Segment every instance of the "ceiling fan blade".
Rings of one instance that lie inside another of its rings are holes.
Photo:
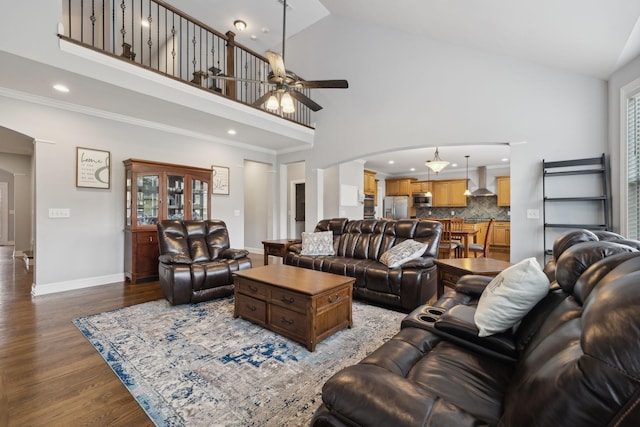
[[[348,84],[347,80],[300,80],[291,85],[295,87],[308,88],[348,88]]]
[[[283,59],[281,55],[275,52],[267,51],[265,54],[268,60],[272,70],[275,76],[283,80],[286,78],[286,71]]]
[[[268,100],[271,95],[274,95],[278,92],[275,90],[270,90],[262,96],[255,101],[253,103],[254,106],[260,106],[263,104]]]
[[[291,96],[309,108],[313,111],[318,111],[323,108],[322,107],[302,93],[295,90],[290,90],[289,92]]]

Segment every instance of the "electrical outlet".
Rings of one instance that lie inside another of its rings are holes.
[[[540,218],[540,214],[538,209],[527,209],[527,219],[538,219]]]
[[[454,216],[455,215],[455,211],[451,211],[451,216]]]
[[[49,208],[49,218],[69,218],[70,216],[70,209],[66,208]]]

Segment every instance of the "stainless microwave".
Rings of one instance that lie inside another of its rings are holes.
[[[413,193],[412,196],[413,203],[413,207],[419,208],[424,207],[431,207],[432,203],[432,197],[430,194],[426,193]]]

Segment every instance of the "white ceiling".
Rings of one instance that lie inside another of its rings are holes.
[[[637,24],[640,13],[640,1],[632,0],[399,0],[393,2],[377,0],[287,0],[287,38],[331,14],[341,18],[358,20],[375,25],[499,55],[511,57],[606,80],[612,72],[640,54],[640,29]],[[169,4],[222,32],[233,30],[233,20],[241,19],[247,22],[248,28],[241,33],[235,30],[238,42],[258,52],[272,49],[280,51],[282,32],[282,5],[279,0],[168,0]],[[49,98],[56,98],[49,85],[38,84],[50,80],[24,75],[30,70],[43,68],[27,66],[15,57],[2,55],[3,72],[0,78],[0,86]],[[76,91],[63,98],[69,103],[112,111],[121,111],[126,92],[93,80],[88,91]],[[227,130],[223,118],[212,117],[207,120],[191,118],[205,113],[178,107],[173,117],[180,122],[202,127],[197,131],[217,137],[215,129]],[[397,169],[382,169],[390,154],[370,157],[365,167],[380,164],[380,171],[398,175],[399,168],[408,169],[417,158],[422,163],[433,156],[433,146],[422,153],[405,153],[406,165],[399,155],[393,155]],[[277,150],[287,149],[281,136],[248,126],[243,141],[249,144],[261,140],[262,148]],[[482,160],[481,154],[487,154],[490,150],[472,150],[467,148],[471,163],[496,164],[490,159]],[[89,95],[104,91],[110,92],[114,90],[121,92],[116,106],[105,105],[106,100],[114,98]],[[5,132],[0,138],[0,144],[9,139]],[[65,72],[49,68],[46,73]],[[229,121],[229,126],[243,125]],[[100,98],[103,104],[93,106]],[[444,147],[440,157],[446,157]],[[73,76],[80,81],[87,78]],[[453,161],[464,161],[463,153],[461,158]]]

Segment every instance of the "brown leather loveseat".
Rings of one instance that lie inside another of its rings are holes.
[[[251,261],[246,250],[231,249],[226,224],[220,220],[192,221],[166,220],[158,223],[158,240],[160,249],[159,262],[159,278],[162,289],[168,301],[173,305],[199,302],[232,295],[234,291],[232,274],[237,271],[251,268]]]
[[[314,417],[312,426],[409,426],[590,427],[611,426],[628,427],[640,425],[640,252],[636,249],[639,243],[616,239],[604,241],[590,231],[582,230],[559,237],[554,246],[555,280],[551,283],[548,293],[529,311],[515,330],[479,338],[473,315],[479,297],[490,279],[477,276],[462,276],[455,290],[446,293],[432,306],[422,306],[406,317],[398,334],[359,363],[341,370],[324,384],[321,404]]]
[[[313,256],[300,254],[303,247],[299,244],[290,246],[284,258],[285,264],[337,274],[355,277],[353,292],[354,297],[402,311],[409,311],[426,302],[435,295],[437,276],[434,260],[437,256],[442,227],[439,222],[413,219],[401,220],[349,220],[345,218],[336,218],[320,220],[315,228],[316,232],[333,231],[335,255]],[[421,257],[407,262],[396,268],[390,268],[379,261],[384,252],[408,239],[426,244],[427,248]]]

